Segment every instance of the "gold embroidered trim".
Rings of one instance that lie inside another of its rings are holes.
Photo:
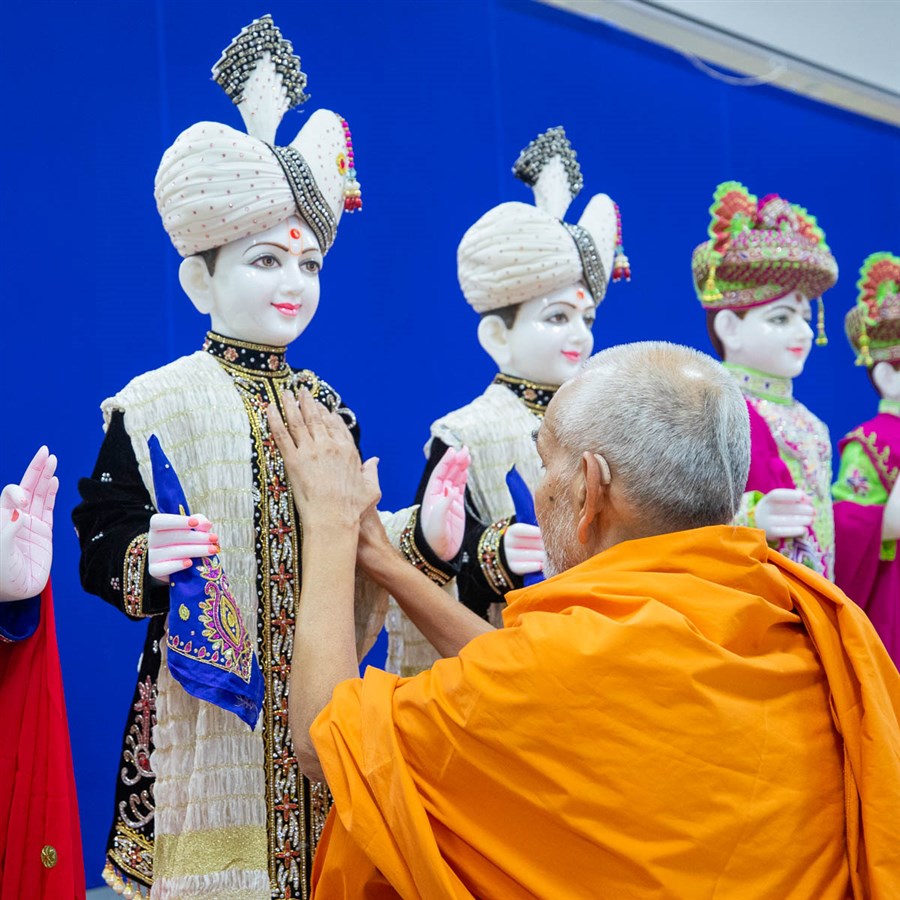
[[[266,858],[266,830],[263,825],[255,826],[244,826],[217,828],[207,831],[186,832],[180,835],[156,835],[156,855],[168,878],[178,878],[188,876],[199,876],[235,870],[256,871],[257,860]]]
[[[299,584],[301,533],[283,460],[271,435],[264,410],[273,403],[281,412],[280,393],[294,389],[297,374],[288,369],[283,379],[237,378],[233,380],[245,406],[256,456],[253,463],[255,481],[259,488],[255,514],[258,539],[257,558],[258,635],[263,640],[258,648],[265,685],[262,715],[265,750],[265,782],[267,825],[264,830],[270,882],[274,896],[309,897],[310,863],[315,850],[315,815],[310,803],[308,784],[299,771],[289,732],[287,695],[293,649],[293,632]]]
[[[875,468],[886,490],[890,492],[897,480],[900,470],[889,465],[891,456],[890,449],[886,447],[879,451],[877,444],[877,436],[873,433],[867,433],[861,425],[847,435],[847,439],[858,441]]]
[[[127,615],[136,618],[144,617],[142,606],[148,544],[148,536],[145,532],[133,539],[126,550],[124,561],[123,595],[124,609]]]
[[[215,357],[218,363],[227,371],[231,374],[236,374],[246,377],[274,379],[284,379],[288,373],[289,369],[286,364],[279,369],[271,371],[265,371],[239,365],[238,363],[232,362],[219,357]]]
[[[539,417],[543,417],[549,404],[559,387],[557,386],[540,383],[498,372],[494,379],[493,384],[502,385],[506,387],[533,413]]]
[[[421,553],[415,541],[415,531],[418,518],[419,510],[415,507],[406,527],[402,531],[399,543],[399,549],[408,561],[431,580],[440,586],[444,586],[453,578],[453,574],[448,574],[429,563]]]
[[[507,517],[489,525],[482,534],[478,544],[478,560],[486,580],[491,588],[498,594],[503,595],[513,587],[512,577],[505,567],[502,562],[500,548],[502,539],[510,524],[510,518]]]
[[[110,875],[122,882],[122,873],[137,879],[143,884],[149,886],[153,880],[153,842],[137,831],[126,826],[120,822],[116,822],[112,846],[108,854],[108,861],[103,873],[104,879],[115,889],[114,885],[108,876]]]
[[[219,342],[225,345],[229,345],[255,351],[262,353],[277,354],[284,356],[285,352],[285,347],[281,346],[269,345],[247,342],[230,337],[222,335],[210,330],[207,333],[207,339]]]

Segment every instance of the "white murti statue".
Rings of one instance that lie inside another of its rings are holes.
[[[751,426],[751,465],[738,523],[759,527],[782,553],[832,579],[834,570],[834,528],[831,495],[831,446],[827,426],[793,396],[793,379],[801,374],[814,341],[810,300],[819,297],[818,343],[825,344],[822,294],[837,281],[837,264],[826,243],[824,233],[807,211],[772,193],[758,200],[736,181],[719,184],[714,196],[709,240],[695,248],[692,264],[695,290],[707,314],[707,326],[714,348],[741,386],[747,400]]]
[[[448,450],[467,448],[471,456],[466,494],[466,532],[456,581],[459,599],[472,610],[498,624],[506,591],[522,586],[524,577],[543,569],[544,551],[537,525],[518,521],[506,477],[514,466],[532,494],[539,480],[540,462],[533,436],[556,389],[579,370],[592,351],[594,317],[610,282],[631,275],[621,245],[621,225],[617,206],[605,193],[592,197],[576,225],[562,219],[583,184],[580,166],[562,127],[555,127],[538,136],[521,152],[512,172],[533,189],[535,203],[505,202],[487,212],[464,234],[458,249],[458,277],[463,296],[479,316],[478,341],[496,363],[498,374],[484,392],[468,404],[434,421],[425,451],[428,461],[419,490],[419,499],[426,497],[428,481]],[[413,674],[433,663],[436,654],[393,603],[388,614],[389,646],[387,668],[404,675]]]
[[[82,547],[82,584],[133,619],[149,619],[149,629],[125,734],[105,876],[124,895],[160,898],[306,898],[313,855],[331,803],[326,785],[309,783],[297,769],[287,721],[295,610],[300,591],[302,534],[282,459],[268,427],[267,406],[294,403],[301,388],[344,419],[358,441],[356,418],[335,390],[314,372],[289,367],[284,352],[306,329],[320,302],[320,274],[342,214],[362,207],[349,123],[329,110],[316,110],[289,145],[276,145],[275,132],[286,110],[304,101],[305,76],[290,44],[266,15],[242,30],[212,71],[242,114],[247,133],[210,121],[191,125],[164,154],[156,178],[155,195],[164,226],[181,257],[180,283],[197,310],[210,316],[210,329],[197,352],[136,378],[102,405],[106,432],[93,475],[79,483],[83,501],[73,514]],[[424,507],[384,516],[389,531],[411,561],[427,571],[456,555],[462,538],[461,502],[466,456],[455,452],[438,467]],[[382,627],[387,598],[375,585],[360,578],[357,599],[357,634],[360,659]]]

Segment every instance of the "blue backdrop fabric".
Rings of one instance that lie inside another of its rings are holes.
[[[606,191],[620,204],[633,282],[613,285],[596,318],[596,348],[642,339],[665,339],[709,349],[702,312],[692,292],[689,261],[692,248],[705,237],[712,192],[720,180],[739,179],[758,195],[777,192],[817,214],[842,270],[838,286],[827,295],[829,347],[815,349],[795,393],[830,425],[834,439],[874,412],[876,398],[842,336],[842,316],[854,299],[857,268],[871,250],[900,250],[900,131],[772,88],[730,86],[703,75],[680,56],[625,34],[525,0],[344,0],[271,0],[264,4],[242,0],[36,0],[6,5],[4,187],[4,276],[0,483],[17,480],[40,442],[58,453],[60,481],[53,578],[83,829],[88,886],[99,885],[123,724],[145,629],[79,588],[77,544],[68,517],[77,500],[76,480],[91,471],[102,436],[99,403],[132,378],[200,347],[206,324],[177,286],[178,257],[161,227],[151,191],[159,158],[181,130],[202,118],[241,127],[238,113],[210,77],[210,68],[231,38],[250,20],[269,11],[302,58],[313,108],[333,108],[351,123],[365,209],[344,219],[323,270],[320,311],[288,355],[293,366],[313,368],[335,386],[360,417],[365,453],[380,455],[385,509],[409,505],[420,477],[429,423],[480,394],[494,370],[476,342],[476,316],[464,302],[456,282],[455,249],[464,230],[494,204],[531,195],[509,172],[519,150],[542,129],[563,123],[580,157],[586,185],[569,218],[576,220],[591,193]],[[303,121],[304,112],[288,113],[278,140],[287,144]]]

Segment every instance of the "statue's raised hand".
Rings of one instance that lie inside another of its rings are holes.
[[[471,458],[468,449],[448,449],[432,472],[427,484],[421,505],[420,518],[423,534],[433,553],[442,560],[449,561],[459,553],[465,533],[465,506],[464,497]]]
[[[21,600],[39,595],[48,582],[52,558],[52,533],[53,511],[59,483],[55,474],[57,458],[43,445],[31,461],[20,483],[7,485],[0,494],[0,601]]]

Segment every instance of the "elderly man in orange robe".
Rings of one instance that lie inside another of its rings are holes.
[[[367,508],[379,497],[372,464],[361,465],[343,425],[306,398],[273,427],[288,466],[304,529],[302,587],[297,632],[290,716],[301,767],[313,778],[324,773],[336,800],[315,862],[314,883],[318,898],[729,898],[900,898],[900,678],[866,616],[833,585],[768,548],[762,531],[729,525],[741,498],[749,463],[749,428],[745,404],[734,380],[710,357],[675,345],[645,343],[604,350],[554,397],[536,440],[546,471],[535,500],[552,576],[544,583],[509,594],[503,629],[496,630],[436,590],[393,552]],[[358,561],[386,586],[445,658],[417,677],[401,678],[373,668],[357,678],[353,617],[353,570]]]

